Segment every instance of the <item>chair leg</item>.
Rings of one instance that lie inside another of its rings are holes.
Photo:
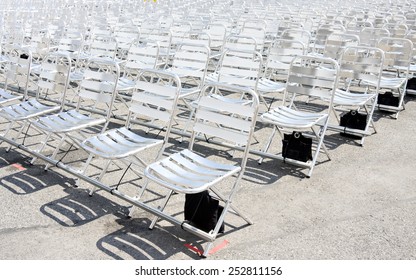
[[[265,154],[268,150],[276,133],[277,129],[276,126],[273,126],[273,130],[263,150],[263,151]],[[260,159],[259,157],[258,164],[261,164],[264,158],[262,156]]]
[[[62,136],[58,144],[50,158],[53,159],[55,159],[61,147],[65,141],[66,139],[66,135]],[[48,165],[47,163],[44,169],[46,172],[49,168],[50,166],[49,162]]]
[[[86,172],[87,168],[88,167],[90,163],[93,158],[93,156],[94,155],[90,154],[86,162],[85,162],[84,166],[80,171],[80,172],[83,176]],[[75,186],[79,187],[80,178],[76,178],[75,182]]]
[[[97,179],[100,183],[101,181],[104,176],[104,175],[108,169],[109,165],[111,164],[112,160],[107,160],[107,161],[104,167],[97,178]],[[96,189],[96,188],[94,185],[90,190],[89,194],[90,198],[94,193]]]
[[[25,122],[20,128],[15,137],[12,137],[11,140],[16,141],[17,141],[18,137],[19,138],[27,124]],[[6,152],[9,152],[11,149],[12,145],[10,144],[9,143],[7,149],[6,147]]]
[[[171,189],[164,199],[161,205],[159,206],[158,207],[159,210],[162,211],[164,210],[169,200],[173,193],[173,192]],[[150,224],[149,229],[153,229],[159,218],[159,217],[156,216],[152,221],[151,226]]]
[[[146,181],[143,186],[139,193],[133,198],[136,200],[140,200],[144,193],[147,188],[147,186],[149,182],[149,181],[147,178]],[[132,217],[133,214],[135,209],[137,208],[133,205],[129,212],[128,216],[129,218]]]
[[[48,133],[45,138],[45,139],[42,144],[38,151],[36,152],[41,153],[42,153],[48,142],[51,135],[51,133]],[[33,165],[34,163],[37,159],[37,157],[35,156],[31,159],[30,164]]]

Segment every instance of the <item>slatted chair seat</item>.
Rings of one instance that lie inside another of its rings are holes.
[[[370,100],[375,98],[378,94],[370,94],[354,93],[347,91],[339,89],[338,88],[335,92],[334,97],[334,103],[339,105],[362,106],[369,102]]]
[[[325,114],[317,114],[299,111],[284,106],[280,106],[265,113],[260,118],[265,122],[271,123],[280,126],[290,128],[306,130],[318,124],[323,125],[322,121],[328,116]]]
[[[272,92],[276,93],[277,92],[282,92],[285,90],[286,86],[286,84],[285,83],[273,81],[269,79],[265,78],[260,78],[258,82],[257,89],[259,91],[264,94],[266,94]]]
[[[22,96],[21,96],[9,93],[9,92],[3,89],[0,89],[0,105],[10,102],[14,102],[15,101],[20,100],[24,97]]]
[[[163,139],[152,139],[141,136],[132,132],[125,127],[111,130],[84,140],[81,144],[82,148],[88,152],[106,159],[121,159],[138,153],[146,149],[163,145]]]
[[[41,117],[33,124],[45,132],[62,133],[66,133],[71,131],[78,130],[92,126],[100,125],[106,122],[105,118],[96,118],[85,115],[80,113],[76,110],[68,110],[70,111],[61,112],[57,114]]]
[[[0,109],[0,116],[10,121],[20,121],[29,119],[45,114],[51,113],[57,111],[61,108],[59,105],[53,106],[49,106],[41,103],[35,99],[33,98],[28,100],[21,103],[11,105],[7,107]]]
[[[219,164],[215,161],[202,157],[190,150],[186,149],[160,161],[149,165],[145,171],[147,177],[157,183],[161,183],[165,187],[179,193],[185,193],[190,194],[195,193],[199,193],[208,189],[212,186],[241,171],[241,167],[236,165]]]

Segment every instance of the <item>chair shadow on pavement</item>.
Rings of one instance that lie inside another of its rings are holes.
[[[119,260],[125,259],[148,260],[161,260],[166,259],[178,253],[187,251],[183,241],[179,239],[171,228],[166,231],[165,228],[156,227],[152,230],[147,229],[151,222],[148,218],[137,218],[129,219],[124,218],[115,221],[122,226],[122,228],[98,240],[96,244],[97,248],[112,258]],[[197,254],[192,252],[188,252],[190,257]]]
[[[97,241],[97,248],[113,258],[119,260],[125,259],[148,260],[163,260],[168,259],[177,254],[185,254],[186,256],[196,260],[201,258],[195,250],[202,251],[206,242],[174,225],[164,223],[163,226],[159,225],[155,226],[152,230],[147,229],[152,221],[148,218],[134,218],[130,219],[122,218],[115,221],[124,227],[102,238]],[[218,237],[214,244],[221,243],[221,239],[225,236],[237,230],[240,230],[246,226],[235,227],[226,223],[226,232]],[[193,251],[190,247],[194,247]]]
[[[50,202],[40,207],[41,213],[55,221],[60,225],[68,227],[80,226],[93,221],[105,215],[110,214],[120,217],[126,216],[128,213],[127,207],[122,206],[104,197],[97,193],[95,193],[93,197],[90,197],[87,190],[79,188],[68,188],[64,191],[69,193],[69,195]]]
[[[61,186],[65,188],[74,185],[74,180],[70,178],[52,170],[45,171],[43,165],[29,165],[29,158],[19,153],[12,152],[1,154],[0,150],[1,159],[0,168],[3,169],[2,174],[4,174],[0,180],[0,187],[2,187],[17,195],[27,195],[44,189],[50,186]]]

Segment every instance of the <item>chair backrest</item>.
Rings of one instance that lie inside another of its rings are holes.
[[[295,56],[301,55],[305,55],[307,50],[304,44],[300,41],[296,40],[276,39],[272,43],[268,51],[265,67],[264,76],[268,78],[273,80],[286,81],[291,62]]]
[[[67,90],[69,86],[69,79],[70,71],[72,66],[71,59],[68,54],[57,52],[54,53],[50,53],[44,57],[42,61],[39,73],[39,77],[37,81],[37,86],[38,88],[36,97],[39,99],[44,98],[52,99],[53,100],[61,105],[61,110],[64,108],[65,98]]]
[[[360,44],[363,45],[372,47],[376,47],[380,38],[385,37],[390,37],[390,32],[386,29],[384,28],[366,27],[364,28],[363,28],[359,35],[360,39]]]
[[[159,44],[160,50],[159,55],[160,53],[160,58],[167,64],[170,57],[171,52],[172,40],[172,34],[168,31],[159,31],[161,30],[148,34],[143,34],[142,32],[139,39],[151,42],[156,42]]]
[[[86,68],[83,74],[83,78],[78,88],[78,95],[77,110],[83,109],[88,111],[97,112],[106,115],[108,121],[110,119],[116,94],[116,89],[120,72],[118,64],[115,62],[107,59],[91,58],[87,63]]]
[[[186,82],[192,84],[197,84],[198,86],[202,86],[204,82],[207,71],[210,54],[210,49],[205,45],[181,44],[177,49],[173,58],[172,65],[169,70],[183,78],[187,80]]]
[[[246,51],[244,52],[240,50],[226,49],[223,54],[220,60],[220,64],[218,70],[218,82],[223,83],[240,86],[248,87],[254,90],[257,90],[258,81],[261,76],[262,72],[263,61],[262,56],[259,52],[253,51]]]
[[[332,108],[334,93],[338,86],[339,68],[338,63],[334,60],[329,58],[312,56],[298,56],[291,62],[283,103],[289,102],[289,107],[293,107],[299,109],[302,107],[297,104],[298,101],[303,102],[308,105],[308,108],[312,106],[314,100],[326,100],[329,102],[320,102],[319,105],[321,112],[329,114]]]
[[[159,57],[160,47],[157,42],[149,42],[141,40],[136,40],[138,41],[133,42],[129,50],[124,68],[124,74],[128,76],[134,76],[138,75],[140,70],[147,69],[156,69],[159,64]]]
[[[329,35],[335,32],[340,33],[345,32],[345,28],[341,25],[336,25],[329,24],[327,25],[322,25],[317,29],[315,34],[313,48],[312,52],[322,54],[325,48],[326,42]]]
[[[226,40],[227,32],[226,26],[223,24],[209,24],[205,30],[206,33],[210,36],[211,44],[210,46],[212,50],[222,50]]]
[[[177,75],[163,70],[146,69],[140,72],[136,87],[132,95],[129,107],[129,114],[125,125],[129,128],[133,119],[134,121],[141,120],[146,122],[151,120],[152,125],[157,125],[156,121],[159,122],[161,127],[166,128],[165,139],[165,145],[168,143],[168,139],[174,119],[174,113],[176,109],[178,99],[181,87],[181,81]],[[164,147],[160,150],[163,151]]]
[[[287,29],[285,30],[284,30],[280,38],[282,39],[291,40],[296,40],[301,42],[304,44],[305,50],[308,50],[309,49],[309,45],[312,37],[310,32],[302,29]]]
[[[333,34],[329,35],[326,41],[325,47],[323,52],[324,56],[337,60],[338,60],[343,50],[344,49],[349,46],[355,46],[359,45],[359,37],[356,35],[344,33],[331,33]]]
[[[114,31],[114,38],[116,39],[118,48],[118,56],[121,58],[125,58],[126,55],[132,43],[139,38],[139,29],[135,26],[131,24],[124,24],[126,25],[121,25],[116,27]]]
[[[62,38],[59,40],[59,44],[57,48],[57,51],[61,52],[65,52],[69,54],[71,58],[76,58],[80,51],[81,51],[84,42],[82,37],[78,37],[76,38]]]
[[[93,57],[97,57],[108,58],[114,60],[116,57],[118,44],[114,37],[110,36],[98,36],[94,38],[93,39],[89,47],[89,54]]]
[[[357,35],[359,36],[362,29],[366,27],[370,27],[371,28],[373,27],[372,23],[366,20],[356,20],[349,22],[346,26],[346,33],[350,34]]]
[[[32,55],[29,49],[16,46],[10,47],[7,53],[7,60],[2,64],[1,68],[4,69],[4,88],[6,91],[10,84],[20,86],[21,83],[23,83],[24,93],[24,98],[27,98],[27,93],[31,67]]]
[[[214,141],[231,146],[244,147],[241,164],[242,168],[241,177],[243,174],[247,159],[251,141],[255,126],[258,112],[259,103],[259,99],[256,93],[252,90],[246,87],[241,87],[218,83],[209,83],[202,88],[201,97],[198,102],[189,147],[192,150],[197,136],[202,134],[209,138],[213,137]],[[235,98],[239,99],[244,95],[250,102],[245,103],[233,103],[228,100],[219,99],[211,96],[210,93],[216,93],[219,91],[225,91],[230,95],[235,94]]]
[[[266,32],[264,28],[259,26],[255,27],[256,26],[250,26],[247,21],[246,21],[242,29],[239,34],[239,36],[243,36],[250,37],[254,38],[256,42],[256,51],[258,51],[262,54],[266,37]],[[258,22],[262,22],[264,21],[260,21]],[[265,22],[264,25],[265,27]]]
[[[399,38],[404,38],[408,31],[408,27],[406,24],[402,23],[389,23],[391,22],[384,24],[382,28],[388,29],[390,33],[390,37]]]
[[[378,94],[379,86],[384,64],[384,52],[378,48],[363,46],[351,46],[345,48],[343,51],[339,61],[340,70],[339,87],[347,90],[351,90],[355,92],[369,92],[368,83],[361,83],[361,81],[369,81],[373,84],[378,85],[370,92]]]
[[[226,42],[224,46],[224,49],[228,49],[234,53],[239,53],[238,55],[242,56],[245,53],[249,54],[249,52],[253,52],[257,51],[257,42],[255,38],[254,37],[246,36],[235,35],[231,35],[227,37]]]
[[[395,76],[398,72],[402,72],[401,77],[408,77],[409,69],[413,51],[413,43],[409,39],[399,38],[384,37],[379,40],[378,47],[384,51],[385,58],[384,61],[384,70],[391,71]]]
[[[43,55],[44,57],[48,51],[49,53],[50,43],[50,38],[49,34],[47,30],[43,30],[36,32],[32,33],[29,45],[29,49],[30,49],[32,53],[33,59],[37,61],[41,61],[43,57]]]

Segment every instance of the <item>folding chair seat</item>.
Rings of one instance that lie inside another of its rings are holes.
[[[402,38],[397,38],[385,37],[380,39],[378,46],[380,49],[384,51],[384,62],[383,71],[380,82],[380,92],[390,91],[398,99],[396,104],[380,104],[381,92],[379,95],[378,100],[378,108],[387,111],[395,112],[394,118],[397,118],[399,113],[404,107],[404,102],[403,102],[406,91],[406,87],[409,76],[409,71],[413,49],[413,45],[410,40]],[[374,80],[368,80],[364,79],[362,82],[367,85],[376,86]]]
[[[69,73],[71,66],[71,61],[68,56],[57,53],[47,55],[43,61],[41,66],[39,78],[37,82],[37,90],[36,97],[29,98],[26,94],[22,102],[4,107],[0,109],[0,117],[2,117],[9,121],[9,123],[3,135],[3,137],[15,140],[19,138],[25,127],[29,126],[34,121],[40,116],[57,111],[62,110],[66,92],[69,81]],[[14,131],[16,125],[19,125],[18,131],[16,137],[9,137],[8,135],[13,129]]]
[[[1,69],[3,69],[4,74],[4,86],[0,90],[0,106],[3,106],[8,103],[20,100],[27,95],[32,60],[31,53],[28,49],[26,49],[15,46],[7,52],[7,59],[1,63]],[[24,94],[16,94],[22,87]],[[18,88],[14,90],[10,89],[10,85]]]
[[[339,60],[340,71],[339,84],[338,88],[335,92],[333,99],[333,106],[337,124],[330,123],[329,128],[344,133],[360,137],[360,144],[363,145],[365,137],[371,135],[370,126],[376,133],[375,125],[373,119],[373,114],[376,106],[384,60],[384,53],[381,49],[363,46],[352,46],[344,49]],[[349,118],[346,114],[361,114],[365,120],[358,125],[356,124],[357,116]],[[366,83],[362,83],[362,80],[373,81],[373,86]],[[340,121],[344,114],[344,121]]]
[[[89,60],[82,80],[78,88],[78,101],[75,108],[57,113],[41,117],[31,123],[46,135],[40,147],[36,152],[42,154],[47,145],[53,146],[52,140],[50,142],[51,137],[58,140],[58,144],[54,146],[52,155],[49,157],[54,160],[62,145],[66,142],[78,145],[83,140],[88,137],[88,133],[94,133],[98,130],[105,131],[110,121],[115,97],[115,92],[119,75],[119,67],[115,62],[104,59],[93,58]],[[36,159],[36,157],[32,159],[32,164]],[[44,168],[48,169],[49,165]]]
[[[244,174],[252,136],[254,130],[259,102],[255,93],[249,89],[229,85],[215,84],[208,84],[204,88],[197,108],[190,141],[188,149],[180,151],[147,166],[144,173],[148,180],[145,189],[153,191],[153,187],[168,193],[159,206],[148,201],[145,205],[160,217],[174,224],[179,225],[185,230],[207,241],[204,251],[202,256],[207,256],[213,243],[217,236],[227,214],[233,213],[244,219],[248,224],[252,223],[236,206],[233,200],[240,185]],[[195,194],[207,191],[224,205],[221,213],[212,228],[204,231],[188,221],[179,218],[176,211],[171,210],[168,205],[173,193],[184,194]],[[224,162],[224,159],[219,159],[210,153],[201,154],[196,143],[199,135],[204,135],[209,138],[212,144],[211,151],[223,151],[225,144],[229,147],[236,147],[243,151],[239,163],[231,161]],[[238,100],[242,94],[252,101],[248,104],[232,104],[211,97],[208,93],[219,89],[234,93]],[[156,225],[158,217],[151,222],[150,229]]]
[[[322,148],[329,159],[329,154],[323,142],[332,108],[332,101],[338,82],[338,76],[339,68],[337,62],[329,58],[310,56],[297,56],[292,62],[289,71],[283,104],[261,115],[261,119],[264,123],[269,124],[274,128],[263,151],[267,153],[277,130],[283,139],[284,132],[293,132],[292,137],[299,138],[299,133],[311,131],[303,136],[312,139],[315,143],[314,148],[311,152],[306,161],[298,158],[291,158],[278,154],[273,157],[292,164],[309,169],[307,177],[311,176],[319,154]],[[322,64],[326,66],[323,69]],[[258,161],[261,163],[262,159]]]
[[[158,160],[162,155],[168,143],[171,128],[173,121],[174,114],[181,87],[180,79],[175,75],[162,70],[150,70],[142,70],[139,75],[139,80],[129,103],[129,114],[123,127],[112,129],[90,137],[84,140],[79,145],[90,154],[83,171],[84,174],[93,157],[104,158],[106,162],[99,175],[98,180],[102,180],[112,162],[122,162],[126,167],[125,171],[121,177],[120,182],[126,171],[130,169],[139,177],[143,176],[143,170],[147,164],[143,157],[143,153],[150,153],[150,149],[157,147],[159,150],[153,161]],[[153,126],[156,120],[160,126],[165,129],[165,135],[163,139],[159,139],[151,138],[139,132],[137,123],[141,121],[142,132],[151,118]],[[149,76],[153,77],[148,81]],[[137,166],[141,170],[136,170]]]

